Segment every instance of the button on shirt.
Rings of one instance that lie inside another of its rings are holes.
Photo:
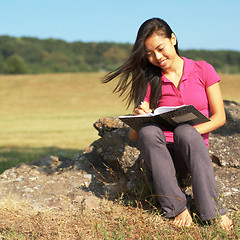
[[[214,69],[211,65],[204,61],[195,61],[182,57],[184,61],[183,75],[180,81],[179,89],[176,88],[174,84],[163,75],[161,76],[162,82],[162,96],[159,101],[157,107],[164,106],[170,106],[191,105],[195,106],[198,110],[208,117],[210,116],[210,110],[207,96],[206,92],[206,88],[220,81],[220,78]],[[173,133],[168,131],[164,132],[167,142],[173,142]],[[148,88],[144,101],[150,102],[150,96],[151,88],[149,83]],[[208,147],[208,133],[201,135]]]

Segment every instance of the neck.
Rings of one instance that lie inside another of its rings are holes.
[[[178,55],[177,54],[175,58],[174,58],[170,67],[164,70],[163,71],[164,75],[176,74],[181,75],[182,75],[183,70],[183,66],[184,62],[182,58]]]

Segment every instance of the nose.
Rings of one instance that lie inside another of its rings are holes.
[[[161,59],[163,55],[158,51],[157,52],[156,50],[155,55],[156,60],[160,60]]]

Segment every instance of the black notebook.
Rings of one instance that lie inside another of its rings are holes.
[[[182,124],[180,123],[185,123],[189,124],[193,126],[204,122],[211,121],[192,105],[181,105],[183,106],[171,107],[160,107],[156,109],[155,109],[153,113],[148,113],[141,115],[136,115],[138,116],[133,115],[119,116],[119,119],[137,131],[141,130],[140,129],[144,124],[152,122],[158,124],[162,129],[163,130],[173,131],[177,125]]]

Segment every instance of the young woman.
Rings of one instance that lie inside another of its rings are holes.
[[[189,172],[191,176],[194,198],[198,210],[203,221],[214,219],[219,213],[222,227],[228,230],[232,228],[232,222],[226,215],[226,210],[222,208],[219,202],[217,189],[212,165],[208,150],[208,133],[223,125],[225,121],[225,115],[224,106],[219,85],[220,78],[211,65],[203,61],[194,61],[180,56],[178,50],[178,43],[175,35],[167,23],[160,18],[153,18],[144,22],[140,28],[130,56],[124,64],[114,71],[105,76],[104,83],[108,82],[118,77],[118,83],[114,91],[124,95],[128,101],[128,107],[132,102],[136,103],[134,113],[137,115],[149,112],[160,106],[168,106],[193,105],[211,120],[193,127],[187,124],[180,125],[172,132],[164,131],[155,123],[144,125],[138,133],[131,128],[129,134],[130,139],[138,142],[141,154],[147,167],[151,172],[159,201],[167,218],[175,217],[173,223],[177,226],[191,226],[192,218],[187,206],[187,198],[181,190],[176,173],[183,175]]]

